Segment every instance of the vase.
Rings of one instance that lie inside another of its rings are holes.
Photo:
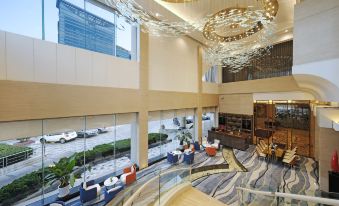
[[[338,157],[337,150],[335,150],[332,155],[331,167],[333,172],[337,172],[339,171],[338,164]]]
[[[58,189],[59,187],[59,193],[58,197],[62,198],[63,197],[67,196],[69,193],[69,189],[70,185],[68,185],[64,187],[60,187],[59,185]]]

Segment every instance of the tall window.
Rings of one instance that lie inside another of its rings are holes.
[[[45,40],[98,52],[131,60],[136,60],[137,48],[137,25],[124,17],[117,15],[115,11],[110,7],[102,3],[96,1],[76,0],[31,0],[19,1],[16,0],[12,1],[2,2],[0,10],[0,30],[7,31]]]
[[[148,158],[150,163],[166,156],[168,152],[176,150],[180,150],[184,148],[184,146],[195,141],[195,109],[181,109],[179,110],[170,110],[149,112],[148,131]],[[188,139],[180,139],[179,134],[181,132],[187,132],[191,134],[192,138]]]
[[[79,191],[78,186],[86,181],[92,180],[96,183],[101,183],[111,177],[121,174],[123,169],[132,165],[134,161],[131,156],[132,150],[136,150],[135,145],[131,144],[136,142],[136,113],[128,113],[126,114],[117,114],[90,116],[74,117],[38,120],[0,123],[0,137],[2,138],[0,144],[0,202],[5,205],[18,204],[28,205],[32,203],[38,205],[42,204],[46,205],[57,199],[60,194],[59,187],[64,187],[66,186],[70,188],[70,194]],[[57,172],[61,171],[65,172],[67,167],[71,171],[62,175],[64,176],[69,175],[69,180],[60,183]]]

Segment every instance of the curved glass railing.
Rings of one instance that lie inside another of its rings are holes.
[[[237,187],[238,205],[244,205],[242,206],[249,205],[320,205],[339,205],[339,200],[307,195],[305,194],[285,193],[276,189],[271,188],[267,187],[258,187],[254,188],[246,186],[248,187]]]
[[[109,205],[127,206],[146,205],[159,205],[163,203],[169,199],[168,192],[176,188],[181,185],[191,184],[191,166],[186,168],[174,169],[166,170],[168,169],[163,170],[159,169],[154,171],[143,177],[137,180],[137,182],[133,186],[126,189],[122,191],[122,194],[120,194],[111,201]]]

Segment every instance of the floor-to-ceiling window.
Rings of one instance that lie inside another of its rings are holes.
[[[27,197],[32,198],[37,197],[41,199],[41,192],[43,183],[42,170],[42,144],[40,140],[43,134],[42,125],[42,120],[32,120],[30,121],[6,122],[0,122],[0,137],[1,139],[0,146],[0,202],[4,205],[11,205]]]
[[[168,152],[180,149],[182,149],[187,142],[193,143],[195,140],[195,109],[180,109],[178,110],[171,110],[155,111],[149,112],[148,131],[148,156],[149,162],[153,162],[166,156]],[[191,139],[183,140],[179,138],[179,132],[186,132],[190,133],[192,137]]]
[[[136,162],[131,157],[132,149],[136,150],[136,145],[131,144],[136,142],[137,134],[136,117],[136,113],[125,113],[123,114],[116,114],[60,118],[27,121],[7,122],[0,123],[0,134],[1,138],[0,147],[0,202],[6,205],[17,203],[25,204],[26,205],[31,203],[42,204],[48,204],[50,200],[59,195],[60,175],[60,171],[66,172],[66,168],[70,168],[70,172],[61,174],[64,176],[75,177],[64,182],[70,190],[71,194],[79,191],[78,187],[82,182],[92,180],[99,183],[110,177],[120,174],[125,167],[128,167]],[[72,165],[73,158],[76,162]]]

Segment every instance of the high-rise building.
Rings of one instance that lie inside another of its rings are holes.
[[[129,50],[122,48],[124,47],[116,46],[116,56],[119,57],[127,59],[131,59],[131,55],[130,51],[127,51]]]
[[[90,50],[111,55],[115,55],[115,25],[112,23],[70,3],[64,0],[57,0],[57,7],[59,10],[58,35],[58,41],[59,43]]]

